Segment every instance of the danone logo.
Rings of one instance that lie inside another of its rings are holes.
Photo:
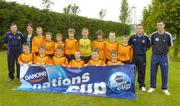
[[[131,87],[131,80],[129,76],[125,73],[121,72],[116,72],[112,74],[109,79],[108,85],[111,90],[117,93],[121,93],[122,92],[130,89]]]
[[[46,79],[47,75],[47,74],[46,70],[41,68],[42,69],[38,69],[38,67],[31,67],[31,71],[29,72],[27,71],[26,75],[24,77],[25,80],[32,83],[37,83],[42,81]]]

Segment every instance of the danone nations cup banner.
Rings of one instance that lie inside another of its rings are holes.
[[[54,92],[68,94],[78,94],[96,96],[112,97],[117,98],[123,98],[134,99],[136,98],[135,89],[135,65],[126,65],[104,66],[87,66],[79,68],[71,68],[60,66],[48,66],[42,67],[33,65],[29,66],[28,65],[24,65],[22,67],[21,65],[20,78],[21,85],[16,89],[19,90],[27,91],[46,92]]]

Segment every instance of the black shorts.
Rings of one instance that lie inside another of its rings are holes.
[[[68,64],[71,60],[75,59],[74,55],[65,55],[65,56],[68,60]]]
[[[48,54],[48,57],[52,59],[54,55],[55,54]]]
[[[108,59],[106,58],[105,62],[107,65],[108,61],[111,61],[111,59]]]
[[[39,52],[35,52],[35,55],[38,56],[39,54]]]
[[[81,58],[84,62],[86,65],[88,62],[91,58],[91,56],[82,56]]]
[[[121,61],[122,63],[127,64],[131,64],[131,62],[129,61]]]

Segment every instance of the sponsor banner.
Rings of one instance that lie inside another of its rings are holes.
[[[42,67],[33,65],[35,66],[22,65],[20,71],[20,80],[21,84],[17,89],[17,90],[42,92],[53,92],[69,94],[78,94],[96,96],[112,97],[117,98],[127,98],[132,99],[136,98],[135,89],[135,65],[126,65],[104,66],[87,66],[79,68],[71,68],[60,66],[48,66]]]

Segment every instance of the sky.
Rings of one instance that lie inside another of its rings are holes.
[[[106,14],[103,20],[119,22],[120,9],[122,0],[50,0],[55,4],[51,6],[50,9],[52,11],[63,13],[63,8],[68,6],[70,4],[74,4],[74,3],[80,7],[80,11],[78,14],[78,15],[83,16],[90,18],[94,18],[99,19],[99,11],[102,9],[106,9]],[[128,2],[130,10],[133,10],[129,13],[131,13],[130,18],[131,16],[131,23],[139,23],[142,19],[142,15],[144,7],[147,7],[150,3],[151,5],[151,0],[128,0]],[[43,9],[43,7],[42,0],[5,0],[8,1],[14,1],[21,4],[25,4],[31,6],[37,7],[38,8]],[[132,7],[135,7],[135,9],[132,9]]]

